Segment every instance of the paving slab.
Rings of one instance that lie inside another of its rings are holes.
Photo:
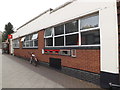
[[[5,54],[1,55],[2,57],[2,88],[100,88],[100,87],[94,84],[84,81],[81,80],[67,75],[59,72],[55,70],[48,67],[45,67],[40,65],[37,67],[36,67],[32,65],[27,61],[23,59],[13,56]]]

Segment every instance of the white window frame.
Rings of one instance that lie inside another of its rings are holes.
[[[20,48],[20,43],[19,39],[15,39],[14,41],[13,39],[13,48]]]
[[[55,38],[60,37],[64,37],[65,33],[65,25],[63,25],[64,27],[64,34],[59,35],[55,35],[55,33],[53,33],[54,37],[53,35],[54,41],[53,39],[54,45],[54,47],[63,47],[65,45],[61,46],[55,46]],[[55,32],[55,29],[52,31]],[[65,42],[65,37],[64,40]]]
[[[44,34],[44,38],[49,38],[53,36],[53,27],[48,28],[46,29]],[[49,36],[45,36],[46,30],[47,30],[50,29],[51,31],[51,35]]]
[[[99,31],[101,29],[98,27],[96,28],[89,29],[82,31],[81,30],[81,34],[83,32],[93,31],[97,30],[95,31]],[[100,46],[100,44],[87,45],[82,45],[82,41],[81,43],[81,47],[85,47],[94,46]],[[82,37],[81,36],[81,38],[82,38]]]
[[[38,38],[38,34],[39,33],[35,33],[35,35],[34,33],[31,40],[34,40]],[[36,35],[37,37],[35,37]],[[33,39],[33,37],[34,37],[34,38]]]
[[[22,47],[24,48],[38,48],[38,46],[35,46],[34,41],[39,39],[32,39],[31,37],[31,41],[30,39],[30,35],[26,35],[29,36],[29,40],[21,42],[26,44],[25,45],[24,47],[22,43]],[[32,41],[33,42],[33,46],[30,46],[30,42]],[[32,33],[32,38],[33,36],[34,35],[39,33],[34,33],[33,35]],[[29,46],[27,46],[27,43],[29,43]],[[38,38],[38,35],[37,36]],[[25,37],[26,37],[26,36],[25,35]]]
[[[64,30],[65,31],[65,25],[64,24],[58,25],[58,26],[62,26],[63,25],[63,34],[55,35],[55,27],[54,27],[54,30],[53,29],[54,33],[53,34],[54,34],[54,36],[61,36],[65,34]],[[56,27],[57,27],[57,26]]]
[[[93,47],[100,46],[100,44],[86,45],[82,45],[81,38],[82,37],[81,34],[82,32],[86,32],[96,30],[100,30],[100,20],[98,20],[99,22],[98,23],[98,27],[91,28],[87,29],[82,29],[81,31],[80,27],[81,19],[82,18],[78,19],[78,31],[76,32],[69,33],[65,34],[65,24],[67,23],[64,23],[64,34],[59,35],[55,35],[54,31],[55,33],[54,28],[55,27],[51,27],[53,28],[52,31],[52,35],[50,36],[45,37],[45,36],[44,34],[44,39],[49,38],[53,38],[53,46],[46,46],[46,39],[45,42],[45,47],[91,47],[92,46]],[[78,34],[79,38],[79,44],[77,45],[66,45],[66,36],[69,35],[76,35],[74,34]],[[63,35],[64,39],[64,45],[62,46],[55,46],[55,38],[58,37],[62,37]],[[91,13],[83,16],[86,16],[89,15],[87,16],[91,15],[91,16],[95,14],[98,14],[99,17],[99,12],[98,11],[93,13]],[[71,20],[71,22],[72,22],[72,21]]]
[[[83,29],[81,30],[79,25],[80,33],[81,34],[83,32],[93,31],[97,30],[98,31],[99,30],[100,32],[100,20],[98,20],[98,27],[91,28],[85,29]],[[100,44],[87,45],[82,45],[82,41],[80,46],[82,47],[86,47],[95,46],[93,47],[97,46],[100,46]],[[98,14],[98,18],[99,16],[99,12],[91,14],[90,13],[91,16],[95,14]],[[80,20],[79,19],[79,21],[80,21]],[[81,37],[82,39],[82,36]]]
[[[44,35],[45,47],[54,47],[54,40],[53,36],[54,38],[54,29],[55,28],[51,27],[50,26],[51,34],[50,36],[45,36],[46,30],[45,31]],[[46,39],[48,39],[49,38],[53,38],[53,42],[53,45],[51,46],[46,46]]]
[[[65,36],[63,35],[61,36],[57,36],[55,37],[54,35],[54,47],[63,47],[64,45],[63,43],[63,46],[55,46],[55,38],[63,37]],[[64,40],[65,40],[65,39],[64,38]]]

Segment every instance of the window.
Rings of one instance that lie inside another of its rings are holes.
[[[98,46],[100,43],[100,36],[99,19],[99,14],[97,13],[93,13],[95,14],[90,14],[80,18],[79,20],[75,20],[59,25],[52,28],[49,28],[45,30],[44,39],[45,37],[45,46],[48,47],[60,47],[61,45],[61,47],[65,46],[63,47],[74,46],[96,46],[94,45]]]
[[[79,34],[78,30],[79,32],[78,27],[78,20],[76,20],[71,22],[58,26],[57,25],[54,29],[55,34],[54,38],[55,40],[54,41],[55,45],[53,46],[63,46],[74,45],[78,45],[79,38],[78,37],[78,32]]]
[[[13,40],[13,48],[19,48],[19,39],[15,39],[17,40]]]
[[[55,37],[55,46],[64,46],[64,36],[60,37]]]
[[[93,14],[95,15],[92,15],[81,18],[80,22],[81,22],[80,24],[80,28],[81,30],[86,29],[98,27],[99,21],[99,15],[97,14]]]
[[[78,32],[78,20],[71,22],[65,24],[65,31],[66,35],[68,33]]]
[[[31,40],[30,39],[30,35],[28,35],[25,37],[25,41]]]
[[[30,47],[33,47],[33,41],[30,41]]]
[[[33,44],[35,45],[33,46],[38,46],[38,39],[35,39]]]
[[[22,42],[22,47],[26,47],[25,42]]]
[[[58,26],[54,28],[55,32],[55,35],[59,35],[64,34],[64,25],[59,25],[61,26]]]
[[[38,33],[36,33],[34,34],[28,35],[24,37],[21,39],[23,46],[23,48],[37,48],[38,46]]]
[[[65,24],[59,25],[53,28],[49,28],[45,30],[44,39],[45,37],[45,46],[57,46],[55,47],[59,46],[63,46],[74,45],[78,45],[79,43],[79,33],[78,24],[78,20],[76,20]]]
[[[45,37],[52,36],[52,28],[49,28],[45,30]]]
[[[28,41],[26,41],[26,47],[30,47],[30,42]]]
[[[73,21],[65,24],[65,34],[66,32],[65,37],[66,43],[65,41],[66,45],[67,46],[79,45],[79,36],[78,32],[79,34],[78,24],[78,20],[74,21]]]
[[[80,26],[81,32],[81,45],[99,45],[100,43],[100,36],[99,21],[99,15],[98,14],[95,14],[81,18],[80,24],[81,28]]]
[[[53,28],[49,28],[45,30],[45,36],[44,34],[45,42],[45,46],[53,46]]]
[[[75,35],[67,35],[66,38],[66,45],[79,45],[79,39],[78,34],[73,34]]]
[[[83,46],[84,45],[89,45],[100,44],[100,35],[99,30],[94,30],[90,31],[82,32],[81,34],[82,40],[81,38],[82,42],[81,40]]]
[[[34,40],[38,38],[38,33],[31,35],[31,38],[30,39]]]
[[[46,41],[46,46],[53,46],[53,38],[47,38],[45,39]]]
[[[55,27],[54,28],[54,36],[55,34],[54,39],[54,46],[64,46],[64,24],[60,25],[59,25]]]
[[[29,40],[34,40],[31,38],[33,38],[35,34],[31,34],[30,36],[29,34]]]

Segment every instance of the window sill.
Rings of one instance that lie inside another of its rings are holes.
[[[14,48],[12,49],[21,49],[18,47]]]
[[[46,47],[43,49],[98,49],[99,50],[100,49],[100,45],[92,46],[93,45],[89,46],[85,45],[87,46],[78,46],[72,47],[74,46],[64,47]]]
[[[22,49],[38,49],[38,47],[22,47]]]

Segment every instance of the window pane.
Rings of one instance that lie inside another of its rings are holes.
[[[46,38],[46,46],[53,46],[53,38]]]
[[[54,28],[55,30],[55,35],[65,34],[64,33],[64,25],[60,25],[62,26],[58,26]]]
[[[56,37],[55,40],[55,46],[64,46],[64,36],[60,37]]]
[[[37,39],[38,39],[38,33],[34,34],[33,33],[32,40]]]
[[[92,15],[81,18],[80,25],[81,26],[80,29],[83,30],[81,29],[86,29],[91,28],[98,27],[99,23],[99,15],[97,14],[93,14],[95,15]]]
[[[25,37],[25,41],[26,41],[30,40],[30,36],[29,35]]]
[[[13,47],[15,48],[19,48],[19,39],[17,39],[13,41]]]
[[[76,35],[67,35],[66,38],[66,45],[79,45],[79,38],[78,34],[74,34]]]
[[[33,41],[30,41],[30,47],[33,47]]]
[[[38,40],[34,40],[34,46],[38,46]]]
[[[33,34],[31,35],[29,35],[29,39],[30,38],[29,40],[32,40],[32,38]]]
[[[30,43],[28,40],[26,43],[26,47],[29,47]]]
[[[25,47],[25,42],[23,42],[23,47]]]
[[[45,30],[45,38],[47,36],[51,36],[52,34],[52,28],[49,28]]]
[[[78,30],[78,21],[79,20],[68,23],[65,24],[65,33],[67,34],[68,33],[77,32]]]
[[[81,41],[82,39],[81,43],[82,41],[82,45],[89,45],[100,44],[100,34],[99,30],[91,30],[93,31],[82,32],[81,35]]]

